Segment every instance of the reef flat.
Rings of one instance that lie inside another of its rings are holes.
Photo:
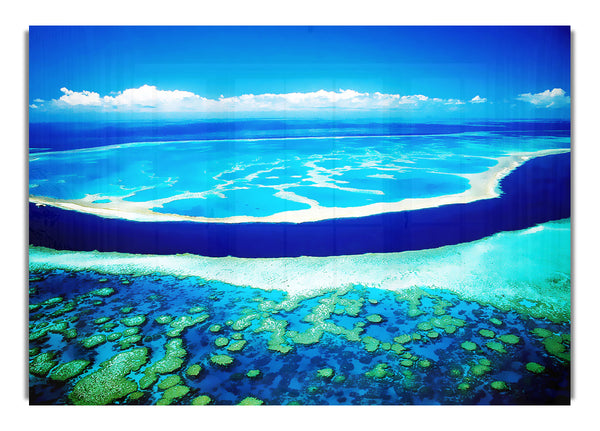
[[[325,220],[307,223],[240,223],[236,224],[175,222],[141,222],[108,218],[47,206],[29,205],[29,244],[64,250],[80,250],[117,251],[126,253],[163,254],[189,253],[214,257],[230,256],[251,258],[272,257],[323,256],[374,253],[385,253],[427,249],[473,241],[498,232],[528,228],[544,222],[570,217],[570,152],[531,158],[501,180],[502,196],[468,203],[444,205],[438,207],[373,215],[367,217]]]
[[[35,404],[279,404],[563,404],[570,402],[570,253],[562,247],[571,238],[568,219],[517,232],[505,232],[476,242],[432,250],[385,255],[337,256],[326,258],[269,259],[204,258],[196,256],[129,256],[116,253],[62,252],[30,247],[30,403]],[[243,274],[246,282],[235,279]]]

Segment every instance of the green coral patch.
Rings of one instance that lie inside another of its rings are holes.
[[[417,325],[417,327],[418,329],[424,331],[429,331],[434,327],[428,322],[422,322]]]
[[[119,345],[122,350],[125,350],[131,347],[143,339],[141,335],[132,335],[122,339],[119,341]]]
[[[429,368],[431,366],[431,362],[429,360],[425,359],[424,360],[420,360],[417,364],[423,368]]]
[[[54,370],[50,373],[49,378],[53,380],[60,381],[64,381],[74,377],[80,374],[87,368],[91,361],[85,360],[74,360],[69,362],[58,365]]]
[[[217,333],[221,331],[222,327],[220,324],[214,324],[210,326],[209,329],[210,332]]]
[[[487,366],[481,364],[477,364],[470,367],[470,371],[473,375],[478,376],[482,376],[492,370],[491,369],[491,368]]]
[[[367,320],[372,323],[381,323],[383,320],[382,316],[381,316],[378,314],[373,314],[366,317]]]
[[[170,375],[165,378],[158,384],[158,388],[162,390],[165,390],[173,386],[178,385],[181,381],[181,377],[177,375]]]
[[[168,388],[165,391],[162,398],[157,401],[157,405],[168,405],[172,403],[174,399],[180,398],[186,395],[190,391],[189,387],[182,385],[177,385]]]
[[[146,319],[145,315],[136,315],[138,316],[129,317],[121,319],[121,323],[126,326],[130,327],[142,325],[144,323],[145,323]]]
[[[377,364],[374,368],[369,371],[365,373],[365,376],[369,378],[381,379],[391,375],[391,371],[388,371],[389,365],[386,363],[379,363],[381,364]]]
[[[73,403],[79,405],[103,405],[111,403],[137,391],[138,387],[135,381],[125,378],[130,373],[138,370],[148,361],[148,352],[147,348],[142,347],[115,355],[110,359],[104,362],[100,365],[100,369],[78,381],[69,395],[69,400]]]
[[[117,332],[118,333],[112,333],[107,336],[107,340],[110,341],[115,341],[121,338],[122,334]]]
[[[495,336],[495,332],[488,329],[481,329],[480,331],[479,329],[479,334],[484,337],[489,338],[494,338]]]
[[[251,369],[253,370],[249,370],[246,375],[250,378],[254,378],[258,377],[261,373],[261,371],[257,369]]]
[[[173,317],[169,315],[162,315],[155,318],[155,321],[160,324],[170,324],[173,319]]]
[[[224,347],[228,345],[229,343],[229,339],[225,337],[220,337],[215,340],[215,345],[219,347]]]
[[[328,379],[333,377],[334,373],[334,370],[331,368],[325,368],[317,371],[317,375],[322,378]]]
[[[267,347],[269,350],[278,352],[282,354],[287,354],[294,348],[288,344],[285,338],[286,330],[288,323],[286,320],[277,320],[270,318],[266,318],[261,321],[261,325],[254,332],[271,332],[271,336],[268,342]],[[308,344],[314,339],[310,334],[306,340],[302,339],[302,334],[298,334],[296,338],[291,337],[294,342]],[[320,340],[320,335],[318,337]]]
[[[232,352],[236,352],[240,351],[246,346],[247,342],[246,340],[238,340],[233,342],[228,345],[227,350]]]
[[[534,328],[531,332],[535,335],[540,337],[545,338],[552,336],[553,334],[552,332],[546,329],[542,328]]]
[[[393,338],[396,343],[403,344],[407,343],[411,341],[412,341],[412,337],[410,335],[406,334],[403,334],[401,335]]]
[[[469,341],[466,341],[461,344],[461,346],[462,348],[468,351],[473,351],[477,349],[477,344],[473,342]]]
[[[81,341],[82,345],[87,348],[92,348],[97,346],[106,342],[106,335],[102,334],[97,334],[86,338]]]
[[[506,383],[502,381],[495,381],[490,384],[491,388],[498,391],[504,391],[508,390],[508,387]]]
[[[545,338],[542,342],[544,345],[546,351],[551,355],[564,360],[570,361],[570,354],[567,350],[567,347],[563,343],[563,337],[556,335],[552,335],[552,336]]]
[[[369,352],[374,352],[378,348],[380,341],[370,336],[366,336],[362,338],[363,345],[364,343],[365,349]]]
[[[183,341],[179,338],[174,339],[170,339],[165,345],[165,353],[164,357],[152,364],[144,370],[144,375],[140,381],[140,387],[143,389],[148,388],[156,382],[158,378],[157,374],[170,374],[180,369],[184,363],[182,358],[186,356],[186,350],[182,347]]]
[[[192,400],[191,404],[194,405],[208,405],[212,403],[212,399],[210,396],[206,395],[200,395]]]
[[[257,398],[253,397],[250,396],[245,398],[238,403],[238,405],[254,406],[263,405],[264,403],[265,402]]]
[[[201,365],[197,364],[193,364],[187,369],[186,374],[189,376],[194,377],[198,376],[202,369]]]
[[[517,336],[513,334],[503,334],[505,335],[500,335],[498,338],[503,342],[509,344],[513,344],[511,345],[518,344],[520,341],[520,337]]]
[[[31,361],[29,365],[29,372],[34,375],[41,377],[45,376],[51,369],[57,365],[57,361],[54,361],[55,354],[51,352],[45,352],[47,353],[42,353],[34,357]]]
[[[116,292],[113,288],[109,287],[105,287],[105,288],[98,289],[91,292],[89,293],[92,295],[104,297],[107,297],[112,295]]]
[[[499,353],[506,353],[506,351],[503,344],[499,342],[491,341],[487,343],[486,342],[486,347]]]
[[[233,363],[234,359],[231,357],[227,355],[222,354],[220,355],[212,355],[210,359],[213,364],[224,367],[228,367],[229,366]]]
[[[209,318],[209,315],[206,313],[195,317],[189,316],[181,316],[176,319],[170,323],[171,330],[167,334],[168,336],[173,337],[177,337],[186,329],[190,327],[203,322]]]
[[[543,373],[545,371],[545,367],[537,363],[533,362],[530,362],[526,364],[526,369],[530,372],[537,374]]]

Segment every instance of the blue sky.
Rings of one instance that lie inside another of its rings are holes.
[[[158,119],[167,118],[199,119],[223,116],[285,117],[296,114],[326,116],[333,112],[359,116],[388,116],[413,120],[536,118],[570,118],[570,31],[568,27],[31,27],[29,37],[29,100],[31,121],[73,120],[88,117],[97,119],[136,116]]]

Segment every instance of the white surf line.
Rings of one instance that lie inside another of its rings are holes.
[[[476,241],[431,249],[393,253],[375,253],[321,257],[263,258],[207,257],[189,254],[167,255],[152,255],[89,251],[61,251],[43,247],[29,246],[29,271],[44,271],[57,269],[79,271],[93,271],[103,274],[139,276],[157,274],[179,277],[195,276],[208,281],[218,281],[236,286],[285,291],[292,297],[305,297],[334,290],[350,284],[399,292],[416,286],[453,292],[463,298],[523,312],[569,319],[570,309],[570,218],[559,221],[549,222],[520,231],[498,233]],[[532,309],[519,304],[524,300],[539,304]],[[548,283],[548,279],[554,279],[562,273],[562,284]],[[558,247],[545,247],[550,242]]]
[[[469,180],[470,186],[466,191],[456,194],[426,198],[412,198],[394,202],[381,202],[358,207],[329,207],[313,206],[307,209],[282,212],[267,216],[259,217],[242,215],[223,218],[211,218],[154,212],[150,209],[171,201],[186,198],[204,198],[208,192],[185,194],[148,202],[130,202],[115,198],[109,203],[92,204],[87,198],[71,200],[29,195],[29,201],[37,205],[47,205],[68,210],[97,215],[103,217],[145,222],[174,221],[187,221],[209,223],[295,223],[312,222],[335,218],[354,218],[392,212],[397,212],[429,208],[452,204],[470,203],[478,200],[494,198],[500,195],[499,186],[500,180],[528,160],[543,156],[570,152],[570,149],[549,149],[532,152],[522,152],[498,158],[498,163],[483,173],[460,175]]]

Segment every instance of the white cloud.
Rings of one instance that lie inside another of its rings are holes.
[[[562,88],[555,88],[552,90],[547,90],[543,92],[534,94],[528,93],[520,94],[516,99],[527,102],[539,107],[552,108],[557,108],[569,105],[570,103],[570,98]]]
[[[482,98],[478,95],[477,95],[471,99],[470,102],[471,103],[483,103],[487,102],[487,98]]]
[[[45,101],[45,100],[38,98],[34,99],[34,102],[37,103],[44,103]]]
[[[103,96],[93,91],[73,91],[66,88],[61,88],[63,95],[57,100],[52,100],[52,106],[59,108],[82,108],[111,111],[141,111],[156,110],[166,112],[252,112],[323,109],[358,109],[362,110],[381,109],[402,109],[407,110],[431,107],[442,107],[446,105],[463,105],[467,103],[459,99],[451,99],[432,98],[421,94],[411,95],[360,92],[350,89],[334,91],[319,90],[314,92],[273,94],[247,94],[230,97],[221,96],[217,99],[209,99],[188,91],[176,90],[159,90],[154,86],[144,85],[138,88],[133,88]],[[487,100],[476,96],[470,101],[474,103]]]
[[[35,104],[30,104],[29,107],[33,109],[37,109],[39,107]]]

